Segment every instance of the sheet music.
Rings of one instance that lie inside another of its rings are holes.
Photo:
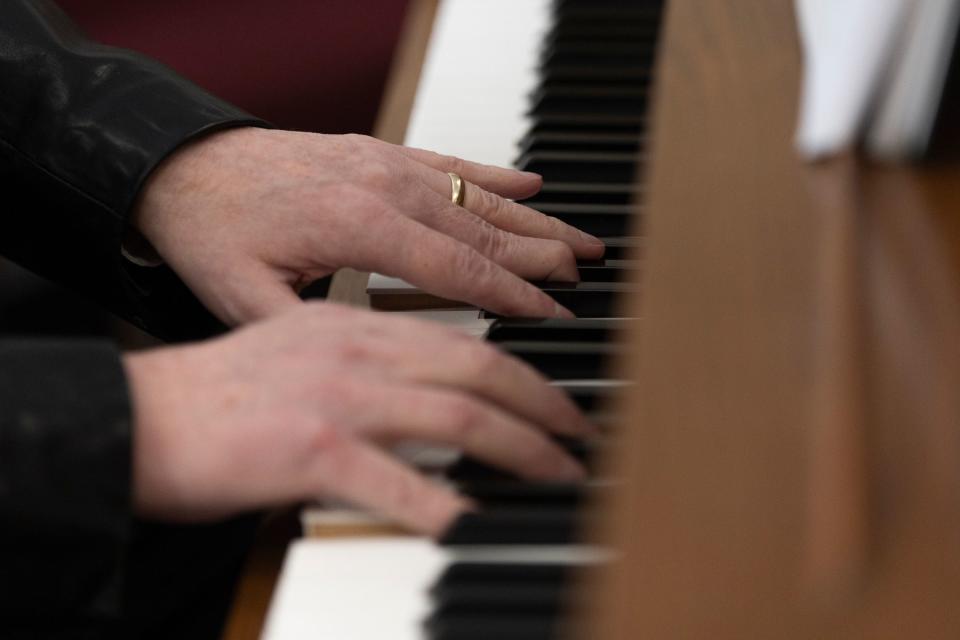
[[[897,38],[911,0],[796,0],[796,10],[804,57],[804,72],[800,119],[796,142],[798,148],[806,157],[815,158],[836,152],[851,145],[860,132],[869,107],[891,58],[895,54]]]

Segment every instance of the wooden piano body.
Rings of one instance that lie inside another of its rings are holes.
[[[960,632],[960,291],[960,169],[952,166],[881,167],[849,154],[814,166],[803,163],[792,149],[802,65],[790,0],[670,0],[660,46],[644,215],[643,296],[627,301],[638,320],[618,370],[638,384],[618,402],[625,433],[607,464],[625,483],[608,501],[596,539],[619,550],[620,560],[588,581],[591,605],[572,622],[583,638],[955,638]],[[436,1],[414,2],[408,31],[378,135],[400,142]],[[250,581],[243,587],[229,638],[256,637],[235,618],[256,609]],[[339,295],[356,298],[358,277],[347,274],[338,281]]]

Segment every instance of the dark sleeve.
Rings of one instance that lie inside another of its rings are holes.
[[[118,352],[109,343],[0,340],[0,557],[0,619],[5,629],[29,622],[70,619],[78,623],[110,620],[119,614],[124,555],[130,530],[131,422],[125,379]]]
[[[198,338],[221,328],[170,270],[137,267],[122,258],[120,247],[126,218],[150,172],[175,149],[195,137],[226,127],[266,124],[198,88],[159,63],[129,51],[99,45],[86,39],[54,4],[46,0],[3,0],[0,4],[0,253],[38,274],[82,292],[151,333],[167,339]]]

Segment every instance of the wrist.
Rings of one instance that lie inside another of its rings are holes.
[[[180,349],[165,348],[125,354],[123,360],[130,397],[132,421],[132,500],[135,511],[144,515],[161,515],[171,498],[171,489],[177,487],[176,476],[177,467],[173,452],[175,448],[176,410],[181,401],[174,382],[183,375],[181,367],[177,366]]]
[[[145,245],[162,259],[164,252],[164,238],[170,235],[169,231],[189,208],[197,206],[196,197],[204,192],[204,184],[210,172],[210,167],[218,162],[215,150],[224,139],[241,135],[256,128],[244,126],[213,131],[188,140],[170,154],[156,166],[144,182],[130,212],[128,223],[133,236],[142,238]]]

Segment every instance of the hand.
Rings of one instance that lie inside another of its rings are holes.
[[[521,198],[536,194],[542,183],[540,176],[466,162],[357,135],[338,136],[243,128],[213,134],[178,151],[155,171],[144,190],[131,220],[208,308],[227,324],[238,325],[300,303],[295,292],[312,281],[345,266],[398,277],[442,297],[466,301],[501,314],[545,317],[573,315],[523,279],[578,280],[575,257],[599,258],[604,250],[601,242],[563,223],[504,198]],[[459,173],[468,184],[463,208],[452,204],[449,171]]]
[[[495,350],[492,346],[440,325],[315,302],[209,342],[125,355],[134,408],[134,499],[138,512],[152,517],[185,521],[215,518],[265,506],[323,497],[337,497],[379,512],[417,531],[437,535],[468,505],[461,497],[421,476],[380,448],[403,440],[441,443],[461,448],[471,455],[531,479],[568,481],[583,478],[584,470],[548,438],[547,432],[581,437],[593,430],[564,392],[548,385],[532,368]]]

